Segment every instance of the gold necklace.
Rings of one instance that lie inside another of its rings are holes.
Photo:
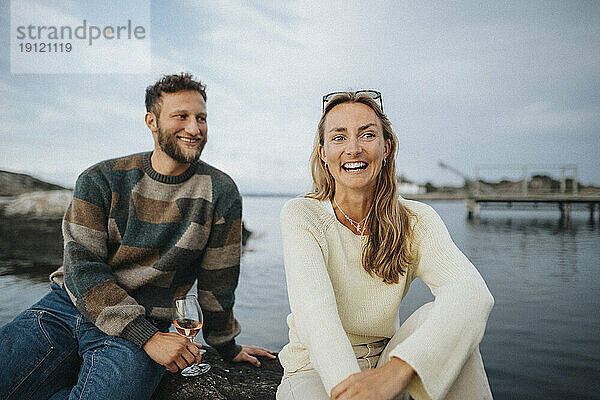
[[[368,218],[370,214],[371,209],[369,209],[369,211],[365,217],[359,222],[356,221],[347,215],[340,206],[337,202],[335,198],[333,200],[336,206],[341,212],[354,229],[355,229],[360,236],[364,236],[363,235],[366,228],[366,221]],[[362,228],[361,230],[361,226],[362,224]]]

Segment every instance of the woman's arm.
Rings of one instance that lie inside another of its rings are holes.
[[[284,258],[290,306],[299,338],[309,351],[311,363],[319,374],[328,394],[331,388],[352,374],[360,371],[353,351],[338,314],[334,291],[326,267],[327,247],[323,224],[313,212],[303,203],[303,199],[294,199],[285,204],[281,214],[281,226]]]
[[[444,398],[468,357],[480,341],[493,303],[493,299],[477,270],[452,242],[445,226],[435,211],[430,206],[420,205],[418,210],[419,221],[416,227],[414,240],[418,247],[420,258],[416,273],[430,288],[435,296],[435,300],[424,322],[406,339],[390,352],[390,361],[381,367],[355,374],[334,387],[331,393],[333,399],[358,399],[367,398],[381,400],[393,399],[407,388],[415,387],[417,391],[434,399]]]
[[[493,305],[493,299],[485,283],[473,265],[452,241],[446,227],[437,213],[430,206],[420,205],[418,211],[419,220],[415,228],[415,239],[420,257],[416,273],[430,288],[435,297],[435,301],[426,319],[418,329],[390,352],[390,356],[400,358],[409,364],[417,373],[417,380],[410,384],[422,385],[432,399],[444,398],[472,351],[477,347],[483,336],[489,313]]]

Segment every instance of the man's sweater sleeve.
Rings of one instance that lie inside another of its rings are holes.
[[[73,199],[66,212],[62,226],[64,241],[64,285],[73,302],[80,312],[104,332],[110,335],[124,337],[140,347],[159,330],[145,318],[145,308],[140,305],[122,288],[116,283],[110,266],[106,263],[108,231],[107,224],[107,216],[110,205],[111,193],[107,185],[103,185],[101,176],[84,173],[78,178],[74,191]]]
[[[477,270],[453,242],[442,220],[431,207],[422,205],[424,208],[418,212],[419,220],[415,227],[415,239],[420,257],[416,273],[430,288],[435,297],[434,304],[422,325],[406,339],[391,351],[390,355],[400,358],[413,367],[417,374],[408,387],[409,392],[426,393],[431,399],[443,399],[460,372],[465,362],[481,341],[489,314],[493,305],[493,298]]]
[[[241,351],[241,346],[236,344],[235,338],[241,331],[240,325],[234,316],[233,309],[236,289],[240,273],[241,241],[242,228],[241,226],[242,208],[241,198],[237,191],[223,197],[222,203],[216,204],[210,233],[198,272],[198,295],[200,304],[204,314],[203,336],[206,342],[218,350],[223,358],[230,361]]]
[[[323,225],[317,222],[315,216],[301,202],[301,198],[287,202],[281,213],[281,227],[285,269],[290,306],[299,338],[309,351],[311,363],[320,376],[327,393],[336,385],[354,373],[360,372],[359,366],[338,314],[334,290],[328,274],[325,262],[327,251]]]

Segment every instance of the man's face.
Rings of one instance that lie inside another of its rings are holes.
[[[207,121],[206,104],[200,93],[191,90],[172,93],[162,93],[161,98],[161,107],[157,122],[157,128],[156,137],[160,150],[174,160],[181,163],[190,163],[198,159],[207,141]]]

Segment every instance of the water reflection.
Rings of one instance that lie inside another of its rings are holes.
[[[588,213],[586,218],[584,212],[574,212],[570,218],[555,213],[541,212],[528,212],[524,210],[520,212],[514,212],[508,211],[509,216],[504,215],[496,210],[494,210],[486,215],[472,218],[466,217],[465,219],[468,224],[476,226],[483,225],[504,225],[511,229],[515,228],[520,229],[524,225],[531,228],[549,229],[557,232],[570,231],[575,230],[579,227],[584,227],[592,229],[598,225],[598,213]]]
[[[456,202],[431,202],[446,224],[454,241],[480,271],[496,300],[489,320],[481,349],[495,399],[542,399],[597,398],[600,387],[600,317],[599,311],[600,298],[600,228],[582,212],[573,213],[570,223],[560,219],[557,211],[486,210],[478,220],[467,220],[464,204]],[[244,218],[253,234],[243,257],[240,281],[236,295],[236,312],[244,328],[239,342],[252,342],[279,350],[287,341],[286,315],[288,311],[278,217],[285,198],[246,198],[244,202]],[[0,325],[34,302],[48,289],[47,275],[62,262],[62,240],[59,221],[1,220],[0,226]],[[406,317],[423,303],[432,300],[428,288],[419,280],[411,289],[400,310],[401,316]]]
[[[594,218],[573,220],[573,219],[568,220],[562,217],[548,218],[540,217],[526,218],[518,217],[491,217],[465,218],[467,224],[474,226],[480,226],[503,227],[507,230],[523,230],[540,229],[545,231],[560,232],[576,232],[578,228],[584,227],[591,228],[595,227],[595,222]]]
[[[61,219],[42,219],[22,218],[0,217],[0,275],[14,275],[40,282],[46,282],[50,273],[62,264],[62,246]]]
[[[468,220],[463,203],[433,202],[433,206],[445,222],[456,244],[478,268],[495,298],[495,305],[490,316],[481,349],[495,399],[527,398],[535,399],[595,398],[600,388],[600,337],[600,316],[597,311],[600,300],[600,230],[586,211],[573,212],[570,221],[561,218],[556,210],[484,210],[478,219]]]

